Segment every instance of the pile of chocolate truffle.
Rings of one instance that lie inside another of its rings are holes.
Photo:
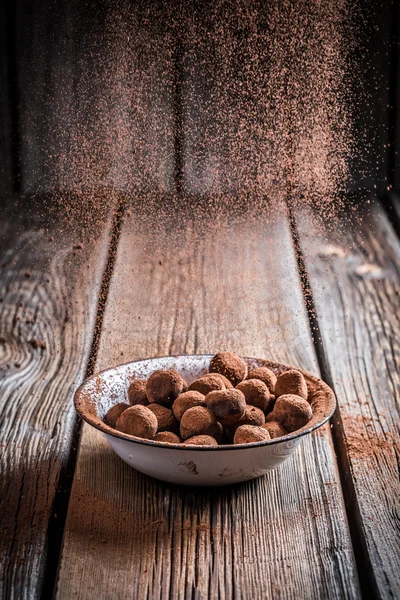
[[[159,370],[152,373],[148,380],[133,380],[128,389],[128,403],[119,403],[113,406],[104,417],[105,424],[126,434],[165,443],[211,446],[222,444],[242,444],[258,442],[280,437],[303,427],[311,418],[312,410],[308,400],[307,386],[303,374],[296,370],[287,370],[277,377],[268,367],[258,367],[249,372],[246,363],[238,356],[229,352],[220,352],[210,360],[209,373],[194,381],[188,386],[179,373],[173,370]]]

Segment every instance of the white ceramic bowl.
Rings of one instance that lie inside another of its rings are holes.
[[[251,444],[233,445],[221,445],[217,447],[191,446],[155,442],[120,433],[105,424],[102,420],[107,411],[117,402],[126,401],[128,386],[133,378],[145,379],[156,369],[176,369],[184,378],[188,384],[207,372],[212,355],[191,355],[148,359],[127,363],[96,374],[85,381],[75,393],[75,407],[80,416],[89,424],[104,433],[114,451],[127,463],[139,471],[158,479],[177,484],[204,486],[217,486],[240,482],[259,477],[280,464],[288,458],[300,443],[303,437],[322,425],[331,417],[336,405],[335,397],[331,389],[321,380],[303,371],[309,391],[309,397],[313,410],[313,417],[303,428],[281,438]],[[278,374],[292,367],[260,359],[244,358],[250,369],[260,366],[267,366]]]

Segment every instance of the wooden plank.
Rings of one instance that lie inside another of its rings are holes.
[[[94,11],[89,0],[57,0],[51,3],[40,1],[32,3],[19,0],[17,6],[18,72],[21,100],[20,113],[21,119],[24,191],[91,188],[113,186],[119,189],[143,189],[150,186],[167,190],[173,181],[173,147],[171,99],[172,91],[172,39],[168,25],[168,10],[162,11],[157,0],[150,3],[112,2],[100,2]]]
[[[400,429],[399,392],[400,388],[398,339],[400,278],[400,244],[380,205],[368,196],[353,206],[353,219],[346,213],[327,229],[313,227],[310,214],[299,214],[299,230],[317,310],[320,330],[340,408],[340,420],[337,426],[337,437],[348,481],[348,493],[353,502],[354,525],[362,542],[361,549],[366,577],[379,598],[394,598],[400,596],[400,539],[398,534]]]
[[[54,574],[45,572],[47,561],[57,559],[57,539],[58,520],[63,517],[57,511],[61,505],[71,457],[76,421],[72,403],[72,392],[84,376],[87,367],[96,315],[97,300],[108,248],[110,221],[107,215],[97,214],[90,201],[70,195],[68,218],[64,199],[52,197],[38,199],[10,200],[2,212],[0,227],[1,278],[0,283],[0,423],[1,454],[0,503],[0,598],[40,598],[45,573],[50,579]],[[92,226],[85,217],[87,210],[92,216]],[[82,241],[83,249],[73,248]],[[108,193],[108,202],[112,202],[112,195]]]
[[[84,425],[64,537],[56,598],[234,598],[356,598],[360,594],[329,426],[305,440],[297,454],[277,470],[256,481],[220,489],[185,489],[160,483],[130,469],[114,456],[101,434]],[[224,347],[248,355],[271,357],[317,371],[288,228],[282,214],[275,219],[273,214],[219,217],[194,204],[176,209],[166,200],[148,207],[144,215],[136,210],[123,229],[104,322],[96,370],[103,369],[115,363],[144,356],[215,351]]]

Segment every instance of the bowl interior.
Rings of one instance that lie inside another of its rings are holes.
[[[126,401],[128,388],[132,379],[146,379],[154,371],[160,369],[176,369],[189,384],[197,378],[207,373],[212,355],[183,355],[172,357],[160,357],[135,361],[117,366],[98,373],[87,379],[76,391],[74,400],[76,409],[80,416],[88,423],[104,433],[136,443],[179,448],[185,447],[178,444],[164,444],[124,434],[113,429],[104,423],[102,419],[111,407],[116,403]],[[310,421],[302,428],[281,438],[244,445],[221,445],[212,449],[216,451],[220,449],[232,449],[279,443],[282,440],[293,439],[310,432],[324,424],[332,415],[336,406],[336,401],[332,390],[320,379],[301,369],[296,369],[302,372],[306,379],[309,393],[309,400],[313,410],[313,415]],[[295,367],[262,359],[242,357],[248,364],[249,370],[261,366],[265,366],[271,369],[278,375],[284,371]],[[205,449],[204,447],[190,446],[192,448]]]

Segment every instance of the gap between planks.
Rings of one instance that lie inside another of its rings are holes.
[[[370,562],[367,555],[364,536],[357,525],[359,518],[356,500],[356,492],[351,474],[350,466],[347,454],[343,450],[343,430],[340,413],[339,403],[330,421],[332,438],[337,460],[344,501],[359,579],[362,597],[368,598],[371,587],[376,588],[376,586]],[[291,202],[287,200],[288,217],[298,268],[303,290],[304,303],[309,322],[311,335],[318,364],[322,379],[335,391],[332,376],[324,346],[312,289],[301,244],[299,232],[294,209]]]
[[[80,441],[82,421],[76,414],[72,440],[64,471],[60,475],[58,488],[54,499],[53,508],[50,518],[47,532],[48,542],[48,550],[43,579],[44,583],[40,597],[44,600],[53,596],[57,575],[64,530]],[[91,347],[84,379],[88,378],[93,374],[97,356],[106,303],[108,296],[110,283],[115,263],[125,210],[127,205],[125,196],[118,200],[113,214],[107,256],[101,282],[98,298],[95,322]]]
[[[319,315],[320,333],[329,357],[331,385],[336,388],[340,410],[334,417],[334,438],[343,477],[345,498],[353,537],[358,555],[358,567],[365,597],[396,598],[400,592],[399,570],[400,566],[400,552],[397,515],[400,486],[398,473],[400,446],[398,395],[399,386],[397,329],[400,276],[399,266],[400,250],[399,240],[388,222],[386,214],[371,193],[365,193],[346,206],[348,213],[340,212],[335,222],[335,229],[323,227],[311,210],[298,210],[296,214],[301,244]]]
[[[1,565],[0,590],[7,598],[40,597],[48,553],[52,551],[55,531],[50,518],[58,519],[53,504],[69,460],[76,419],[71,400],[74,387],[85,375],[96,314],[96,300],[101,284],[102,273],[108,250],[112,207],[116,196],[111,190],[82,195],[67,192],[43,197],[9,198],[1,226],[2,269],[1,334],[2,365],[0,414],[2,441],[0,495],[0,515],[2,531],[0,561]],[[98,203],[104,203],[105,211],[100,214],[93,209],[93,217],[88,224],[86,217],[93,201],[98,209]],[[33,337],[45,341],[47,348],[35,348],[29,344]],[[70,215],[65,219],[65,201],[69,201]]]

